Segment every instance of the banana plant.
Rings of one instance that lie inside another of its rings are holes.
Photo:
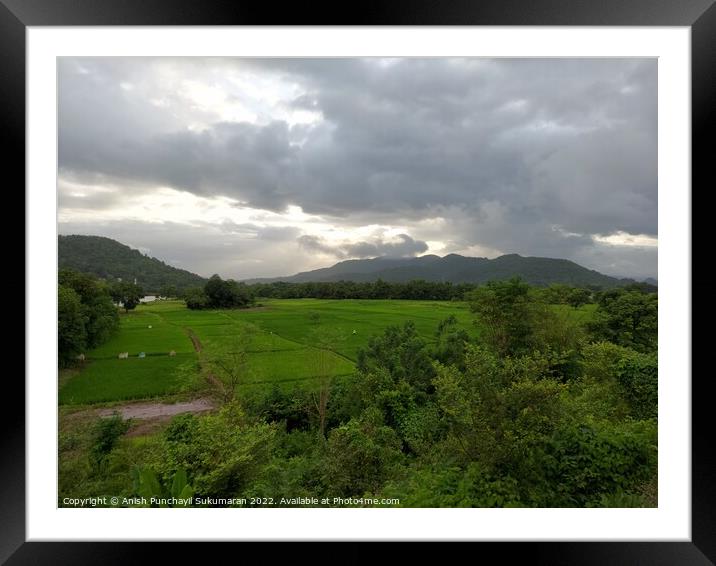
[[[167,502],[162,502],[157,506],[162,507],[188,507],[194,492],[193,488],[188,484],[187,479],[186,471],[181,469],[174,473],[168,485],[163,485],[152,470],[146,467],[142,468],[135,466],[132,470],[132,475],[134,491],[139,497],[142,497],[148,501],[157,500],[170,500]]]

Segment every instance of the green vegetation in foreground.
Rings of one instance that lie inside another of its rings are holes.
[[[490,283],[469,294],[466,303],[352,300],[346,301],[267,301],[260,309],[189,311],[176,302],[141,305],[135,316],[125,317],[115,345],[132,345],[146,316],[159,319],[157,337],[191,336],[201,353],[182,353],[195,368],[185,375],[212,376],[218,409],[204,414],[179,414],[168,422],[146,420],[128,428],[119,417],[103,422],[79,405],[61,406],[59,429],[59,493],[61,506],[65,497],[162,495],[228,498],[237,506],[297,506],[279,498],[297,496],[328,498],[332,506],[374,506],[361,498],[389,498],[391,507],[655,507],[657,503],[657,298],[634,288],[598,293],[595,306],[553,305],[539,292],[518,280]],[[111,376],[115,398],[139,387],[117,373],[117,362],[141,363],[174,358],[162,354],[127,360],[88,357],[84,371],[67,373],[62,390],[67,395],[76,386],[90,397],[91,367],[109,366],[93,383]],[[120,499],[119,506],[148,505]],[[358,503],[336,503],[333,498],[350,498]],[[214,505],[195,500],[191,506]],[[177,505],[152,501],[151,506]]]

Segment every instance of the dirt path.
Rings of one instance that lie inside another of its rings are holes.
[[[110,416],[115,412],[119,412],[124,419],[150,419],[154,418],[172,416],[177,414],[190,412],[195,413],[207,411],[216,407],[211,400],[199,398],[188,402],[168,403],[136,403],[123,406],[104,409],[98,411],[99,416],[105,417]]]
[[[201,355],[202,351],[202,345],[199,339],[191,328],[185,328],[199,357],[201,363],[205,368],[205,376],[208,381],[222,392],[225,390],[223,382],[216,377],[213,373],[206,368],[206,365]]]
[[[202,351],[202,345],[199,339],[194,333],[191,329],[187,329],[188,334],[191,341],[196,352],[200,354]]]

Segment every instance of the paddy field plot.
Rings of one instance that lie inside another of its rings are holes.
[[[84,369],[65,383],[59,390],[59,404],[80,405],[124,400],[145,399],[178,392],[192,387],[197,381],[194,373],[197,369],[192,367],[196,361],[195,354],[179,354],[173,358],[166,355],[142,358],[134,357],[126,359],[89,359]]]
[[[128,314],[122,314],[119,332],[105,344],[87,354],[87,361],[83,370],[73,375],[59,388],[60,404],[87,404],[129,399],[153,398],[206,385],[200,375],[200,355],[196,351],[197,345],[206,353],[229,346],[243,333],[250,333],[246,374],[239,387],[254,388],[276,384],[290,386],[301,383],[309,387],[326,371],[337,377],[346,378],[354,373],[359,350],[367,345],[371,337],[380,334],[389,326],[412,321],[418,334],[428,342],[433,342],[439,322],[451,315],[455,316],[458,326],[477,339],[480,329],[467,305],[461,302],[374,300],[277,299],[260,301],[262,306],[248,309],[191,311],[181,301],[163,301],[141,305]],[[579,309],[557,306],[583,321],[591,316],[595,306],[587,305]],[[117,359],[119,352],[128,352],[128,359]],[[177,355],[168,356],[172,349]],[[143,351],[145,358],[137,357]]]

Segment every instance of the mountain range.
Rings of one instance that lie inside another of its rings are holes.
[[[508,254],[492,259],[449,254],[443,257],[433,255],[405,258],[380,257],[371,259],[357,259],[342,261],[332,266],[282,277],[249,279],[245,283],[296,282],[333,282],[342,280],[361,282],[375,281],[381,279],[387,282],[405,282],[417,279],[458,283],[482,283],[492,280],[502,280],[517,276],[531,284],[541,286],[560,283],[576,286],[593,286],[607,288],[633,283],[634,279],[621,279],[605,275],[565,259],[526,257],[516,254]],[[207,279],[188,271],[176,268],[109,238],[96,236],[68,235],[58,237],[59,268],[69,268],[109,280],[135,280],[148,292],[158,292],[163,285],[174,285],[180,290],[203,285]]]
[[[634,279],[621,279],[605,275],[577,264],[569,260],[538,257],[524,257],[517,254],[506,254],[493,259],[449,254],[443,257],[432,255],[408,258],[380,258],[342,261],[330,267],[303,272],[290,276],[247,280],[246,283],[263,282],[332,282],[343,280],[363,282],[381,279],[387,282],[405,282],[417,279],[429,281],[448,281],[454,283],[482,283],[492,280],[502,280],[517,276],[531,284],[541,286],[560,283],[576,286],[595,286],[606,288],[633,283]]]

